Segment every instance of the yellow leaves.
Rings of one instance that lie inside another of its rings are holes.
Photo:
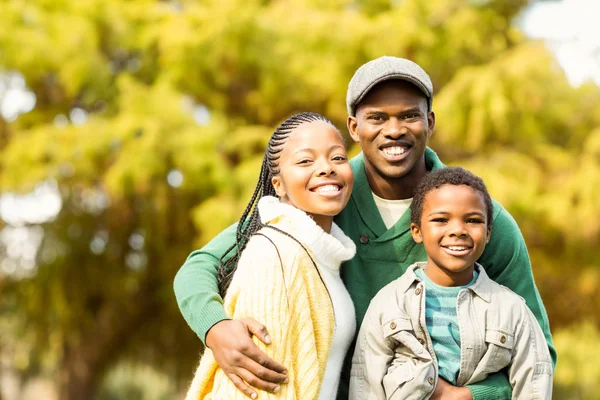
[[[554,343],[558,353],[559,359],[554,379],[554,398],[569,398],[587,400],[595,399],[600,388],[600,364],[598,360],[600,356],[600,331],[597,325],[590,321],[580,321],[579,323],[567,329],[560,330],[553,335]]]

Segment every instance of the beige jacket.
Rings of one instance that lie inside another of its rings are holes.
[[[350,387],[350,400],[415,399],[429,399],[434,390],[438,379],[437,362],[425,322],[425,285],[414,273],[415,268],[425,268],[427,263],[415,263],[401,277],[382,288],[372,300],[361,326],[352,363]],[[461,341],[461,367],[457,382],[459,387],[483,380],[490,374],[507,368],[508,377],[513,390],[512,398],[526,400],[551,399],[553,370],[551,359],[543,332],[523,299],[507,288],[492,281],[481,266],[477,265],[479,276],[474,284],[460,291],[457,298],[457,315]]]

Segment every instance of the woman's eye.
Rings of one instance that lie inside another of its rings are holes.
[[[312,160],[308,159],[303,159],[299,161],[298,160],[297,164],[307,164],[312,162]]]
[[[341,156],[337,156],[333,157],[333,160],[338,161],[346,161],[347,159],[347,157],[343,156],[339,155]]]

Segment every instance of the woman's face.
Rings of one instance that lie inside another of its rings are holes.
[[[328,123],[321,121],[315,121],[302,124],[293,130],[284,144],[279,159],[279,174],[273,177],[272,183],[281,201],[304,211],[314,219],[316,223],[326,231],[330,231],[333,219],[346,205],[350,197],[354,181],[353,173],[349,164],[343,140],[340,133]]]

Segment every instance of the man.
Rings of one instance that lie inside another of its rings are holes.
[[[435,115],[432,109],[433,88],[429,76],[416,64],[408,60],[394,57],[380,57],[361,66],[349,83],[347,95],[348,119],[347,124],[351,137],[361,145],[362,153],[350,161],[356,180],[350,203],[334,220],[357,245],[357,255],[342,266],[342,276],[355,305],[357,326],[361,323],[371,298],[384,286],[401,275],[414,262],[427,260],[423,245],[414,242],[410,233],[410,203],[414,189],[421,178],[429,171],[445,167],[435,153],[426,146],[435,126]],[[268,357],[254,345],[250,337],[252,333],[268,344],[270,340],[263,325],[251,319],[227,320],[217,288],[216,272],[220,258],[235,240],[235,225],[220,234],[202,249],[192,253],[175,278],[175,291],[181,311],[188,323],[212,351],[219,365],[236,385],[250,397],[256,397],[256,393],[250,386],[275,392],[286,382],[285,367]],[[530,262],[522,235],[513,218],[499,203],[494,202],[494,218],[491,239],[479,261],[492,279],[508,287],[524,298],[543,330],[555,365],[556,353],[552,344],[547,315],[534,282]],[[511,399],[511,389],[505,373],[489,375],[486,380],[468,387],[455,387],[440,379],[432,399]],[[353,349],[352,345],[345,363],[338,399],[347,399],[350,365]]]

